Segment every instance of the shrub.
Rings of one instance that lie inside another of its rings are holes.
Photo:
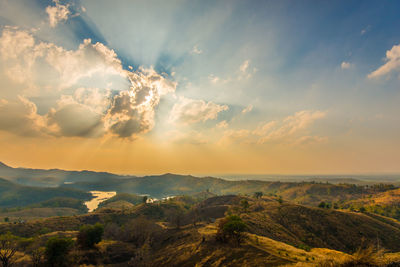
[[[1,261],[3,267],[7,267],[12,265],[15,259],[15,253],[17,252],[18,242],[17,237],[12,235],[11,233],[5,233],[7,234],[0,235],[0,263]]]
[[[45,257],[49,265],[53,267],[58,266],[67,266],[68,264],[67,260],[68,260],[67,256],[70,251],[72,248],[73,244],[73,240],[69,238],[65,238],[53,237],[47,241],[45,249]]]
[[[246,229],[247,227],[246,225],[240,217],[236,215],[230,215],[221,220],[220,221],[218,226],[217,239],[218,240],[224,242],[228,242],[226,241],[232,240],[238,245],[240,245],[241,241],[242,241],[244,236],[243,233]]]
[[[103,234],[104,232],[104,228],[102,224],[98,223],[94,224],[96,225],[85,225],[81,227],[77,237],[77,241],[79,246],[83,248],[89,248],[87,249],[93,248],[95,244],[99,243],[102,239]]]

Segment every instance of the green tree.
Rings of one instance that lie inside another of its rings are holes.
[[[70,251],[72,248],[73,244],[73,240],[70,238],[51,237],[48,241],[47,241],[45,249],[45,257],[49,265],[53,267],[66,266],[68,265],[68,258],[67,256]]]
[[[4,222],[9,222],[9,217],[5,217],[4,220]]]
[[[326,207],[326,203],[323,201],[319,203],[318,207],[321,208],[325,208]]]
[[[97,223],[94,225],[85,225],[81,227],[77,237],[77,242],[80,247],[89,249],[94,247],[95,244],[99,243],[102,239],[102,238],[104,231],[104,227],[101,223]]]
[[[0,236],[0,260],[2,264],[3,267],[8,267],[12,265],[15,259],[15,253],[17,252],[18,242],[17,237],[12,235],[9,231],[8,233],[1,235]]]
[[[143,196],[142,201],[145,205],[146,204],[148,199],[148,196]]]
[[[43,260],[45,252],[45,248],[43,247],[35,247],[31,249],[30,249],[28,253],[30,255],[32,262],[33,267],[38,267],[43,266],[43,264],[44,260]]]
[[[241,218],[237,215],[230,215],[221,220],[218,226],[217,239],[221,241],[225,242],[229,240],[232,240],[239,246],[244,236],[243,234],[247,227],[246,225]]]

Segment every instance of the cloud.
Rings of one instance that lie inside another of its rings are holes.
[[[101,90],[97,88],[78,88],[73,95],[62,95],[60,99],[57,102],[57,107],[50,109],[46,116],[47,120],[47,125],[53,129],[49,133],[56,136],[67,136],[90,137],[98,137],[104,135],[106,131],[104,123],[104,115],[110,104],[110,90]]]
[[[303,144],[308,144],[325,141],[326,137],[312,136],[308,133],[310,127],[315,121],[325,117],[327,112],[317,111],[311,111],[303,110],[296,113],[281,120],[274,120],[260,125],[254,130],[243,129],[235,130],[231,129],[224,132],[219,142],[221,144],[229,144],[233,142],[259,144],[271,143],[290,144],[298,145]]]
[[[369,74],[368,75],[367,77],[371,79],[373,78],[377,78],[388,74],[392,72],[393,71],[398,71],[400,68],[400,45],[394,45],[391,49],[386,52],[386,57],[385,59],[386,63],[381,66],[377,69]]]
[[[249,66],[250,61],[249,60],[245,60],[240,66],[240,68],[239,68],[241,72],[245,73],[247,70]]]
[[[219,77],[212,74],[208,76],[209,79],[211,83],[215,84],[219,82],[220,80],[220,78]]]
[[[45,118],[37,114],[37,109],[36,105],[27,99],[19,95],[16,99],[10,100],[0,99],[0,130],[8,131],[17,135],[24,136],[37,136],[41,135],[46,126]]]
[[[202,54],[203,51],[201,49],[200,50],[196,44],[192,49],[191,52],[191,54]]]
[[[59,136],[64,136],[71,137],[69,136],[88,137],[98,137],[104,135],[104,127],[101,114],[99,114],[91,109],[87,106],[80,104],[68,104],[63,106],[56,110],[52,108],[47,115],[48,119],[48,125],[57,127],[53,134]]]
[[[250,68],[250,60],[246,60],[240,65],[239,69],[239,73],[237,78],[240,80],[244,79],[248,79],[252,77],[252,75],[258,71],[258,69],[256,68]]]
[[[25,31],[17,30],[8,27],[4,30],[0,39],[0,55],[7,67],[7,75],[14,81],[28,85],[38,84],[42,87],[50,86],[62,89],[69,87],[75,84],[82,78],[92,77],[96,75],[101,79],[111,79],[113,75],[122,77],[126,76],[121,63],[116,54],[113,50],[98,42],[93,44],[90,39],[86,39],[79,46],[77,50],[67,50],[52,43],[41,42],[37,42],[31,33]]]
[[[304,146],[312,144],[319,144],[324,143],[328,141],[328,139],[327,137],[313,136],[303,136],[295,140],[293,144],[296,145],[302,145]]]
[[[282,122],[275,121],[267,123],[261,127],[261,131],[255,131],[256,135],[262,133],[258,143],[265,143],[270,141],[281,140],[290,137],[294,136],[303,130],[307,129],[311,125],[317,120],[325,117],[327,112],[317,111],[309,111],[305,110],[297,112],[294,115],[286,117]]]
[[[233,143],[251,143],[251,131],[245,129],[235,130],[230,129],[230,130],[225,130],[222,136],[218,142],[219,145],[229,145]]]
[[[224,129],[228,128],[229,125],[228,124],[226,120],[224,120],[220,122],[216,125],[217,128]]]
[[[187,131],[172,130],[172,131],[167,132],[165,135],[167,141],[179,144],[184,144],[199,145],[206,144],[209,142],[208,140],[201,132],[193,130]]]
[[[70,15],[71,13],[69,9],[69,5],[64,5],[59,3],[59,0],[52,0],[55,4],[55,6],[47,6],[46,8],[46,12],[48,15],[49,23],[52,28],[56,27],[59,22],[66,21]]]
[[[252,111],[253,109],[253,105],[250,104],[250,105],[243,109],[242,112],[244,114]]]
[[[352,66],[354,65],[349,62],[343,61],[341,64],[341,69],[348,69],[352,68]]]
[[[109,134],[124,138],[133,137],[150,131],[154,126],[154,112],[162,96],[175,91],[177,83],[159,74],[152,68],[124,69],[116,53],[103,44],[97,42],[93,44],[90,39],[84,40],[76,50],[67,50],[52,43],[37,42],[31,33],[13,28],[6,27],[0,38],[0,55],[8,77],[13,81],[27,87],[32,95],[32,87],[37,91],[37,95],[45,97],[50,91],[53,95],[60,93],[56,106],[52,106],[44,116],[39,116],[42,120],[42,128],[38,131],[55,136],[67,136],[96,137]],[[33,116],[32,109],[20,108],[30,116]],[[116,89],[108,89],[116,81]],[[100,87],[88,87],[88,84],[95,84]],[[18,115],[10,113],[11,118]],[[36,108],[34,103],[30,102]]]
[[[183,97],[180,97],[179,102],[174,105],[171,111],[170,116],[170,121],[175,123],[190,124],[200,122],[204,122],[211,119],[216,119],[219,112],[223,111],[228,110],[228,106],[224,105],[219,105],[212,102],[211,101],[207,102],[200,100],[191,99]]]

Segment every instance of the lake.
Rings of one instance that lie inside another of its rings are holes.
[[[94,191],[90,191],[90,192],[94,198],[84,203],[87,207],[89,211],[90,212],[94,211],[98,206],[100,203],[116,195],[116,192],[95,191]]]

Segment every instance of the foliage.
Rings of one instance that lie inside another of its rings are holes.
[[[90,193],[75,189],[63,188],[59,187],[55,188],[44,188],[25,186],[13,183],[0,178],[0,207],[12,207],[25,206],[44,201],[54,198],[58,197],[67,198],[74,198],[82,200],[87,199],[91,196]]]
[[[74,243],[72,239],[68,238],[52,237],[47,241],[45,249],[45,257],[47,261],[48,264],[53,267],[63,266],[67,266],[68,264],[68,259],[67,254],[71,251],[73,244]]]
[[[95,244],[99,243],[102,239],[102,238],[104,231],[104,227],[101,223],[97,223],[94,225],[85,225],[80,228],[77,238],[77,242],[80,247],[88,249],[93,248]]]
[[[29,252],[29,254],[31,258],[33,267],[39,267],[43,265],[45,252],[45,248],[43,247],[38,247],[31,249]]]
[[[142,203],[143,203],[144,197],[138,195],[125,193],[117,193],[116,195],[104,201],[99,204],[99,208],[102,207],[104,207],[111,203],[119,201],[125,201],[135,205]]]
[[[174,210],[170,210],[172,211],[168,212],[167,218],[170,223],[175,226],[176,229],[181,229],[179,228],[183,225],[182,224],[184,213],[182,210],[178,209]]]
[[[230,215],[219,221],[218,225],[217,240],[224,242],[226,242],[230,240],[232,240],[237,244],[235,245],[240,245],[240,244],[243,239],[243,233],[246,229],[247,227],[243,220],[237,215]]]
[[[15,259],[15,254],[17,251],[18,245],[17,241],[17,237],[12,235],[11,233],[5,233],[7,234],[0,235],[0,261],[2,262],[2,266],[5,267],[11,266]]]
[[[44,208],[48,207],[51,208],[64,207],[76,209],[82,213],[84,213],[88,211],[88,210],[85,204],[84,206],[83,200],[74,198],[64,197],[58,197],[43,201],[39,203],[28,206],[28,208],[33,208],[37,207],[40,208]]]

